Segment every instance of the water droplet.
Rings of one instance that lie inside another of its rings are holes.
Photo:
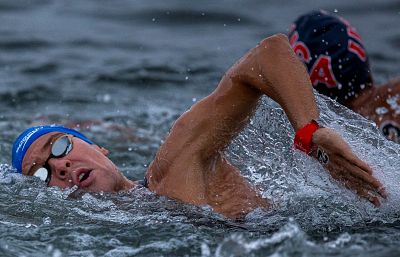
[[[152,21],[155,22],[156,20],[156,18],[152,18]]]
[[[47,217],[43,218],[43,224],[46,225],[50,225],[51,223],[51,218],[50,217]]]
[[[388,98],[386,101],[390,106],[391,109],[394,110],[396,115],[399,115],[400,113],[400,107],[399,102],[400,98],[399,95],[395,95],[395,96]]]
[[[375,113],[378,115],[383,115],[387,113],[388,111],[388,109],[384,107],[379,107],[375,109]]]
[[[192,98],[192,102],[196,102],[197,100],[197,98]]]
[[[55,257],[62,257],[62,253],[59,249],[55,249],[52,256]]]
[[[334,13],[338,13],[338,9],[334,9]]]
[[[110,102],[111,98],[112,97],[108,94],[104,94],[106,95],[103,95],[103,102],[107,103]]]
[[[47,252],[51,252],[53,249],[53,245],[49,244],[49,246],[48,244],[46,248]]]
[[[128,149],[128,151],[132,151],[133,150],[130,146]]]
[[[188,80],[190,78],[187,76],[186,75],[185,80]]]

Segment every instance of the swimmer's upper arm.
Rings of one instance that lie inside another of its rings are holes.
[[[247,123],[256,107],[258,101],[263,94],[268,95],[280,104],[284,109],[295,130],[303,126],[313,119],[317,118],[318,114],[310,80],[307,72],[292,50],[286,36],[282,35],[277,35],[264,40],[256,47],[252,49],[227,71],[215,91],[205,98],[195,104],[176,121],[165,141],[157,153],[155,159],[150,166],[147,176],[151,190],[155,191],[164,189],[163,183],[169,185],[169,197],[171,193],[171,185],[179,184],[173,181],[178,179],[188,185],[183,191],[201,193],[206,181],[200,174],[211,169],[213,161]]]
[[[249,51],[229,69],[220,82],[216,90],[208,96],[194,105],[191,109],[180,117],[171,131],[171,136],[175,142],[181,140],[187,145],[192,145],[191,150],[199,154],[203,160],[207,160],[217,152],[225,148],[242,128],[246,125],[257,105],[259,99],[264,94],[270,97],[279,103],[285,111],[295,131],[302,127],[313,119],[317,119],[319,115],[308,74],[303,64],[298,60],[285,35],[274,35],[262,41],[254,48]]]

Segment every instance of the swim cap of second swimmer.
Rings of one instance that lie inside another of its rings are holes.
[[[371,87],[373,83],[370,68],[368,57],[359,35],[349,22],[340,17],[332,15],[324,11],[314,11],[299,17],[290,28],[288,36],[292,47],[301,60],[306,66],[308,70],[312,84],[317,91],[334,99],[346,106],[350,101],[358,96],[364,88]]]

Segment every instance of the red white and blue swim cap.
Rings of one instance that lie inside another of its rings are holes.
[[[22,165],[23,159],[28,149],[32,144],[34,142],[40,137],[48,133],[55,132],[60,132],[72,135],[81,139],[90,144],[94,143],[81,133],[73,129],[65,127],[61,125],[45,125],[43,126],[35,126],[27,129],[18,136],[13,145],[12,152],[12,163],[13,167],[18,171],[16,172],[22,173]]]
[[[310,75],[311,82],[317,91],[332,98],[345,105],[350,100],[357,97],[361,91],[367,87],[372,86],[372,78],[367,54],[360,37],[355,28],[350,25],[350,23],[341,17],[332,15],[324,11],[314,11],[299,17],[294,23],[290,29],[288,34],[291,45],[295,52],[306,66]]]

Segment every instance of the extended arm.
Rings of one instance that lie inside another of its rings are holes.
[[[293,52],[286,37],[282,35],[275,35],[263,41],[259,45],[252,49],[227,71],[215,91],[205,98],[194,105],[177,120],[149,168],[147,175],[150,189],[159,194],[164,195],[190,203],[197,204],[209,204],[216,210],[228,216],[233,217],[239,215],[232,210],[239,209],[240,213],[245,213],[257,207],[267,207],[266,202],[261,199],[256,190],[243,179],[237,169],[226,160],[222,151],[248,122],[261,96],[265,94],[277,101],[284,109],[295,131],[319,116],[308,74]],[[359,176],[354,184],[345,184],[355,190],[369,188],[365,190],[376,190],[371,183],[379,184],[372,176],[368,166],[356,157],[341,137],[327,129],[319,129],[315,135],[315,143],[323,145],[325,151],[333,157],[329,170],[339,171],[341,180],[347,180],[343,170],[348,170],[351,174],[356,168]],[[341,161],[335,161],[335,155],[342,157]],[[344,163],[344,169],[339,166]],[[326,138],[331,135],[332,139]]]
[[[313,119],[317,119],[319,115],[312,89],[311,83],[305,67],[298,62],[295,55],[290,47],[286,36],[278,35],[264,40],[260,45],[253,49],[236,64],[238,68],[233,67],[231,77],[233,81],[237,80],[244,84],[258,89],[279,103],[285,111],[295,131],[297,131]],[[336,133],[332,130],[323,128],[316,131],[313,138],[313,142],[315,146],[312,156],[318,158],[317,153],[317,149],[322,150],[330,160],[323,165],[331,175],[336,179],[342,182],[345,186],[354,191],[360,196],[367,199],[375,205],[379,207],[380,203],[379,197],[386,197],[386,193],[381,183],[372,176],[372,171],[370,167],[356,156],[346,142]],[[392,93],[399,101],[397,93],[400,89],[400,84],[397,80],[397,84],[393,82],[389,85],[392,89]]]

